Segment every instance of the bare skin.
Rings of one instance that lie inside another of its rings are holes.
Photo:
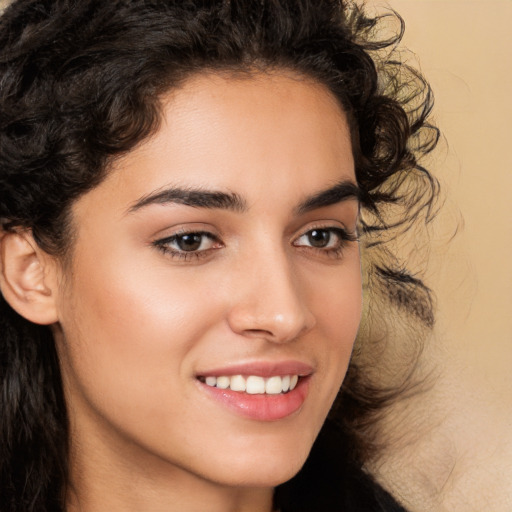
[[[31,254],[33,282],[39,282],[35,299],[22,303],[7,293],[17,310],[35,322],[52,324],[59,354],[71,425],[71,484],[67,510],[71,512],[127,511],[270,512],[274,487],[292,477],[304,463],[345,375],[361,314],[361,280],[359,246],[355,239],[359,205],[348,126],[342,108],[323,86],[285,72],[238,78],[209,75],[196,76],[164,99],[163,122],[155,135],[114,163],[105,181],[75,202],[71,213],[76,236],[69,265],[63,265],[38,249],[28,235],[13,236],[3,245],[13,254]],[[219,377],[237,367],[244,377],[299,376],[296,390],[256,399],[249,391],[230,395],[237,403],[226,405],[224,391],[206,384],[206,377]]]

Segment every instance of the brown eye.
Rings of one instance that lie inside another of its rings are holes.
[[[331,239],[331,233],[329,230],[321,229],[316,229],[309,231],[306,235],[308,239],[309,243],[312,247],[321,248],[328,246]]]
[[[201,255],[206,254],[211,249],[221,248],[222,244],[214,234],[207,232],[187,232],[183,233],[178,233],[166,238],[154,242],[154,244],[165,252],[170,254],[181,255],[192,254]]]
[[[176,237],[175,243],[178,248],[183,251],[194,251],[198,250],[201,246],[203,241],[204,235],[199,233],[192,233],[188,234],[181,235]]]
[[[325,250],[341,247],[348,237],[344,230],[340,228],[315,228],[306,232],[296,239],[293,245],[301,247],[308,247],[316,249]]]
[[[343,250],[349,242],[358,242],[357,234],[354,232],[348,232],[346,229],[338,227],[327,227],[323,228],[314,228],[305,232],[293,241],[293,246],[301,248],[305,250],[313,251],[313,254],[321,255],[336,258],[341,258]]]

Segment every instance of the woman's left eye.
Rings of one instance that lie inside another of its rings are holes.
[[[154,242],[154,245],[166,253],[174,257],[182,258],[199,257],[203,255],[211,249],[220,248],[222,245],[216,236],[211,233],[202,231],[192,232],[178,233],[166,238]]]
[[[296,239],[293,243],[294,246],[301,247],[308,247],[329,253],[339,251],[345,246],[347,242],[353,241],[357,241],[357,237],[354,233],[350,233],[344,229],[331,227],[329,228],[315,228],[308,231]]]

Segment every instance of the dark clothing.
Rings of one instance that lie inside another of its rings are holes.
[[[350,450],[345,439],[337,428],[326,425],[319,436],[306,463],[299,473],[293,479],[277,488],[275,494],[275,507],[282,512],[408,512],[366,472],[362,469],[361,464],[351,459]]]

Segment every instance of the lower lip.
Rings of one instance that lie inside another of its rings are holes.
[[[301,408],[307,396],[310,376],[300,378],[296,386],[293,390],[286,393],[276,395],[264,394],[248,394],[244,392],[238,392],[227,389],[222,389],[210,386],[197,380],[202,389],[210,396],[231,410],[243,416],[254,420],[265,421],[276,421],[290,416]]]

